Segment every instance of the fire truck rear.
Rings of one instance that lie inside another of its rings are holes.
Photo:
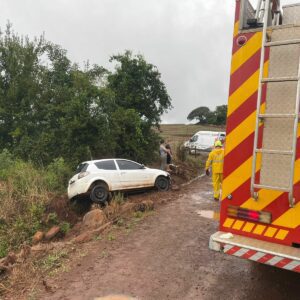
[[[300,129],[299,125],[300,67],[300,4],[281,6],[280,0],[259,0],[254,9],[248,0],[236,0],[236,4],[228,111],[224,167],[224,176],[220,217],[220,230],[211,236],[209,248],[242,258],[293,271],[300,272]]]

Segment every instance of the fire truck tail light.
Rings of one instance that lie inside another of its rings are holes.
[[[259,211],[251,210],[235,206],[228,206],[227,211],[228,216],[244,219],[246,220],[258,222],[270,224],[272,219],[272,216],[270,212],[263,211]]]

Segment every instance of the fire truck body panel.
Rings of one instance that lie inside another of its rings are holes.
[[[291,110],[295,109],[295,99],[300,96],[297,92],[300,51],[300,5],[298,12],[291,13],[290,7],[286,8],[288,18],[282,20],[284,25],[267,27],[267,42],[274,44],[269,47],[264,47],[263,78],[272,78],[277,80],[262,84],[261,93],[260,111],[256,110],[259,91],[260,72],[263,32],[262,27],[245,29],[249,17],[254,19],[255,11],[247,0],[237,0],[236,5],[229,93],[224,166],[224,176],[220,217],[220,231],[211,236],[210,243],[210,248],[240,257],[246,258],[295,271],[300,272],[300,249],[295,248],[300,246],[300,127],[298,127],[294,174],[289,175],[293,138],[293,119],[289,120]],[[257,200],[251,192],[251,182],[253,163],[257,114],[271,116],[258,123],[257,140],[257,149],[277,149],[271,150],[257,151],[255,167],[255,182],[260,182],[261,188],[256,184],[255,193],[259,195]],[[294,199],[294,205],[292,205],[287,189],[290,179],[294,182],[292,194]],[[275,42],[282,45],[282,41],[289,41],[285,47],[273,47]],[[287,24],[292,21],[298,24]],[[276,14],[272,12],[273,20]],[[271,189],[272,185],[278,188]]]

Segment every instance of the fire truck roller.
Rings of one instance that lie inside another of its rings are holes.
[[[211,249],[242,258],[293,271],[300,272],[300,143],[299,112],[300,84],[300,3],[282,6],[279,0],[258,0],[254,8],[248,0],[236,0],[236,8],[234,26],[232,56],[229,93],[223,180],[219,230],[210,237],[209,245]]]

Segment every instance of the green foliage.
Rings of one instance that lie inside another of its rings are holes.
[[[226,124],[227,112],[227,105],[222,105],[216,107],[215,111],[209,111],[211,110],[207,107],[199,107],[190,112],[187,118],[190,122],[191,121],[195,119],[198,120],[198,124],[203,124],[220,125],[224,125]]]
[[[60,222],[60,228],[62,233],[64,234],[68,233],[71,227],[70,223],[66,222],[62,222],[61,224]]]
[[[4,180],[8,178],[8,171],[12,166],[13,168],[14,163],[12,154],[6,149],[4,149],[0,154],[0,180]]]
[[[64,164],[62,160],[58,160],[45,169],[41,168],[37,169],[32,163],[19,160],[13,160],[11,154],[6,150],[0,152],[1,171],[0,178],[1,182],[0,195],[0,258],[6,255],[9,250],[18,248],[24,242],[30,243],[33,235],[39,230],[46,230],[53,225],[60,224],[64,233],[69,230],[71,224],[65,223],[61,223],[56,213],[49,213],[46,224],[42,221],[45,214],[46,208],[50,200],[49,194],[57,193],[56,188],[61,188],[66,186],[58,181],[62,179],[64,174],[57,174],[56,184],[49,184],[48,179],[53,177],[53,172],[59,172],[63,173],[64,168]]]
[[[28,37],[21,37],[13,32],[10,24],[8,24],[5,33],[0,33],[0,150],[6,148],[15,156],[42,166],[53,164],[50,168],[61,171],[62,180],[65,184],[65,175],[69,173],[63,162],[73,166],[84,160],[107,157],[115,155],[139,160],[145,162],[151,160],[157,147],[157,136],[152,129],[153,125],[158,125],[161,115],[171,107],[171,101],[157,68],[151,64],[147,63],[141,54],[134,56],[129,51],[111,57],[111,62],[117,63],[115,69],[111,74],[101,66],[86,64],[83,70],[69,60],[66,51],[59,46],[45,40],[42,36],[31,41]],[[57,186],[57,175],[54,170],[48,179],[52,189]]]
[[[227,105],[220,105],[222,106],[217,106],[215,111],[216,119],[215,125],[224,125],[226,124],[227,112]]]
[[[170,108],[171,108],[171,99],[168,94],[165,86],[161,79],[161,75],[158,70],[154,65],[147,63],[142,55],[137,55],[133,56],[131,51],[127,51],[123,54],[115,55],[111,57],[110,62],[117,62],[116,71],[108,76],[108,87],[114,91],[116,104],[126,109],[135,109],[141,119],[151,125],[155,124],[158,125],[160,121],[160,116]]]
[[[176,157],[179,161],[183,162],[186,161],[187,157],[187,151],[183,144],[181,143],[176,145]]]
[[[47,223],[51,225],[49,226],[58,225],[59,222],[57,214],[54,212],[50,213],[49,213],[47,217]]]
[[[171,100],[163,83],[160,78],[161,76],[156,67],[146,62],[143,56],[139,55],[133,56],[129,50],[122,55],[111,56],[111,61],[117,63],[115,71],[108,75],[108,88],[113,92],[115,108],[111,115],[111,124],[114,147],[114,154],[119,157],[123,157],[132,159],[143,162],[148,162],[153,160],[157,151],[159,136],[153,130],[153,126],[158,126],[162,114],[171,108]]]
[[[46,176],[47,184],[50,190],[59,191],[64,192],[68,183],[68,181],[72,174],[72,170],[70,169],[69,165],[66,164],[63,158],[57,158],[51,163],[47,166],[46,172]]]
[[[116,238],[114,234],[113,233],[109,233],[107,237],[108,240],[110,241],[114,241]]]
[[[124,194],[120,192],[118,192],[114,194],[112,201],[116,203],[117,205],[121,205],[123,204],[125,200],[124,199]]]
[[[68,256],[68,252],[65,250],[57,250],[50,254],[40,261],[39,260],[39,265],[41,266],[43,270],[49,272],[61,267],[63,264],[63,260],[67,258]]]
[[[0,258],[2,258],[6,256],[7,256],[8,252],[8,245],[6,240],[2,239],[1,241],[0,239]]]

